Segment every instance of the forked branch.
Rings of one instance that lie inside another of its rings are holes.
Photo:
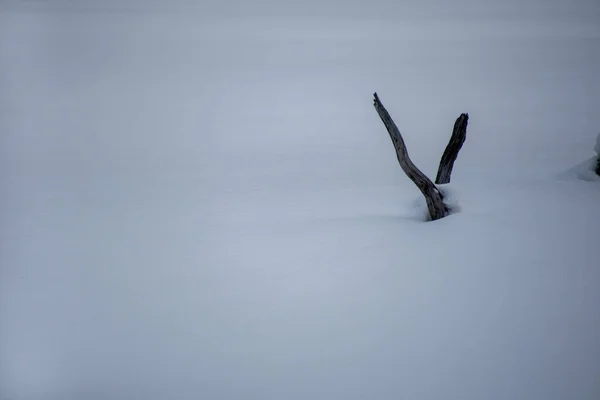
[[[416,185],[425,197],[431,220],[436,220],[445,217],[448,213],[448,209],[444,203],[442,194],[428,177],[416,167],[410,158],[404,141],[399,130],[380,100],[376,92],[374,95],[374,106],[389,134],[396,151],[398,161],[402,169],[405,173]]]

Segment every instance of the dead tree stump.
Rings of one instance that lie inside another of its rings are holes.
[[[595,150],[597,154],[596,168],[595,169],[596,174],[600,176],[600,134],[598,134],[596,141]]]
[[[443,218],[449,214],[448,206],[444,203],[442,194],[432,181],[422,172],[415,165],[410,158],[404,141],[398,128],[378,97],[377,93],[374,93],[374,106],[389,134],[395,149],[398,161],[402,169],[405,173],[419,189],[425,197],[431,221]],[[442,184],[449,183],[453,165],[466,138],[466,132],[468,121],[468,114],[460,114],[455,123],[452,135],[441,159],[436,180],[436,184]]]

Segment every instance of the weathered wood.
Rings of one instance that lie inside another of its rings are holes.
[[[595,150],[598,155],[597,159],[596,166],[595,170],[596,174],[600,176],[600,134],[598,134],[596,141]]]
[[[468,114],[464,113],[459,116],[454,125],[453,131],[449,142],[445,149],[440,162],[435,182],[435,184],[446,184],[450,182],[451,175],[454,163],[456,161],[458,154],[464,143],[466,138],[466,132],[469,118]]]
[[[416,185],[425,197],[431,220],[436,220],[445,217],[448,213],[448,209],[444,203],[442,194],[428,177],[416,167],[410,158],[404,141],[399,130],[380,100],[376,92],[374,95],[374,106],[389,134],[396,151],[398,161],[402,169],[405,173]]]

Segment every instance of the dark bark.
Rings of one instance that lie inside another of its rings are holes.
[[[464,143],[466,138],[466,132],[469,118],[468,114],[464,113],[457,117],[450,140],[441,158],[435,182],[437,184],[445,184],[450,182],[451,175],[454,163],[456,161],[458,154]]]
[[[595,170],[596,174],[600,176],[600,135],[599,133],[596,139],[596,144],[594,149],[598,155],[597,158]]]
[[[399,130],[380,100],[376,92],[374,94],[374,106],[389,134],[396,151],[398,161],[402,169],[405,173],[416,185],[425,197],[431,220],[436,220],[445,217],[448,213],[448,209],[443,201],[443,196],[437,188],[429,178],[417,168],[408,155],[406,146]]]

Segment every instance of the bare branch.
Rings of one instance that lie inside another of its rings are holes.
[[[437,184],[445,184],[450,182],[451,175],[454,163],[456,161],[458,154],[466,139],[466,132],[469,118],[468,114],[464,113],[457,117],[450,140],[442,156],[439,166],[435,182]]]
[[[374,106],[389,134],[396,151],[398,161],[402,169],[405,173],[415,184],[420,189],[426,200],[431,220],[436,220],[444,217],[448,214],[448,210],[443,201],[443,196],[430,179],[415,166],[408,154],[406,146],[399,130],[380,100],[376,92],[374,94]]]

